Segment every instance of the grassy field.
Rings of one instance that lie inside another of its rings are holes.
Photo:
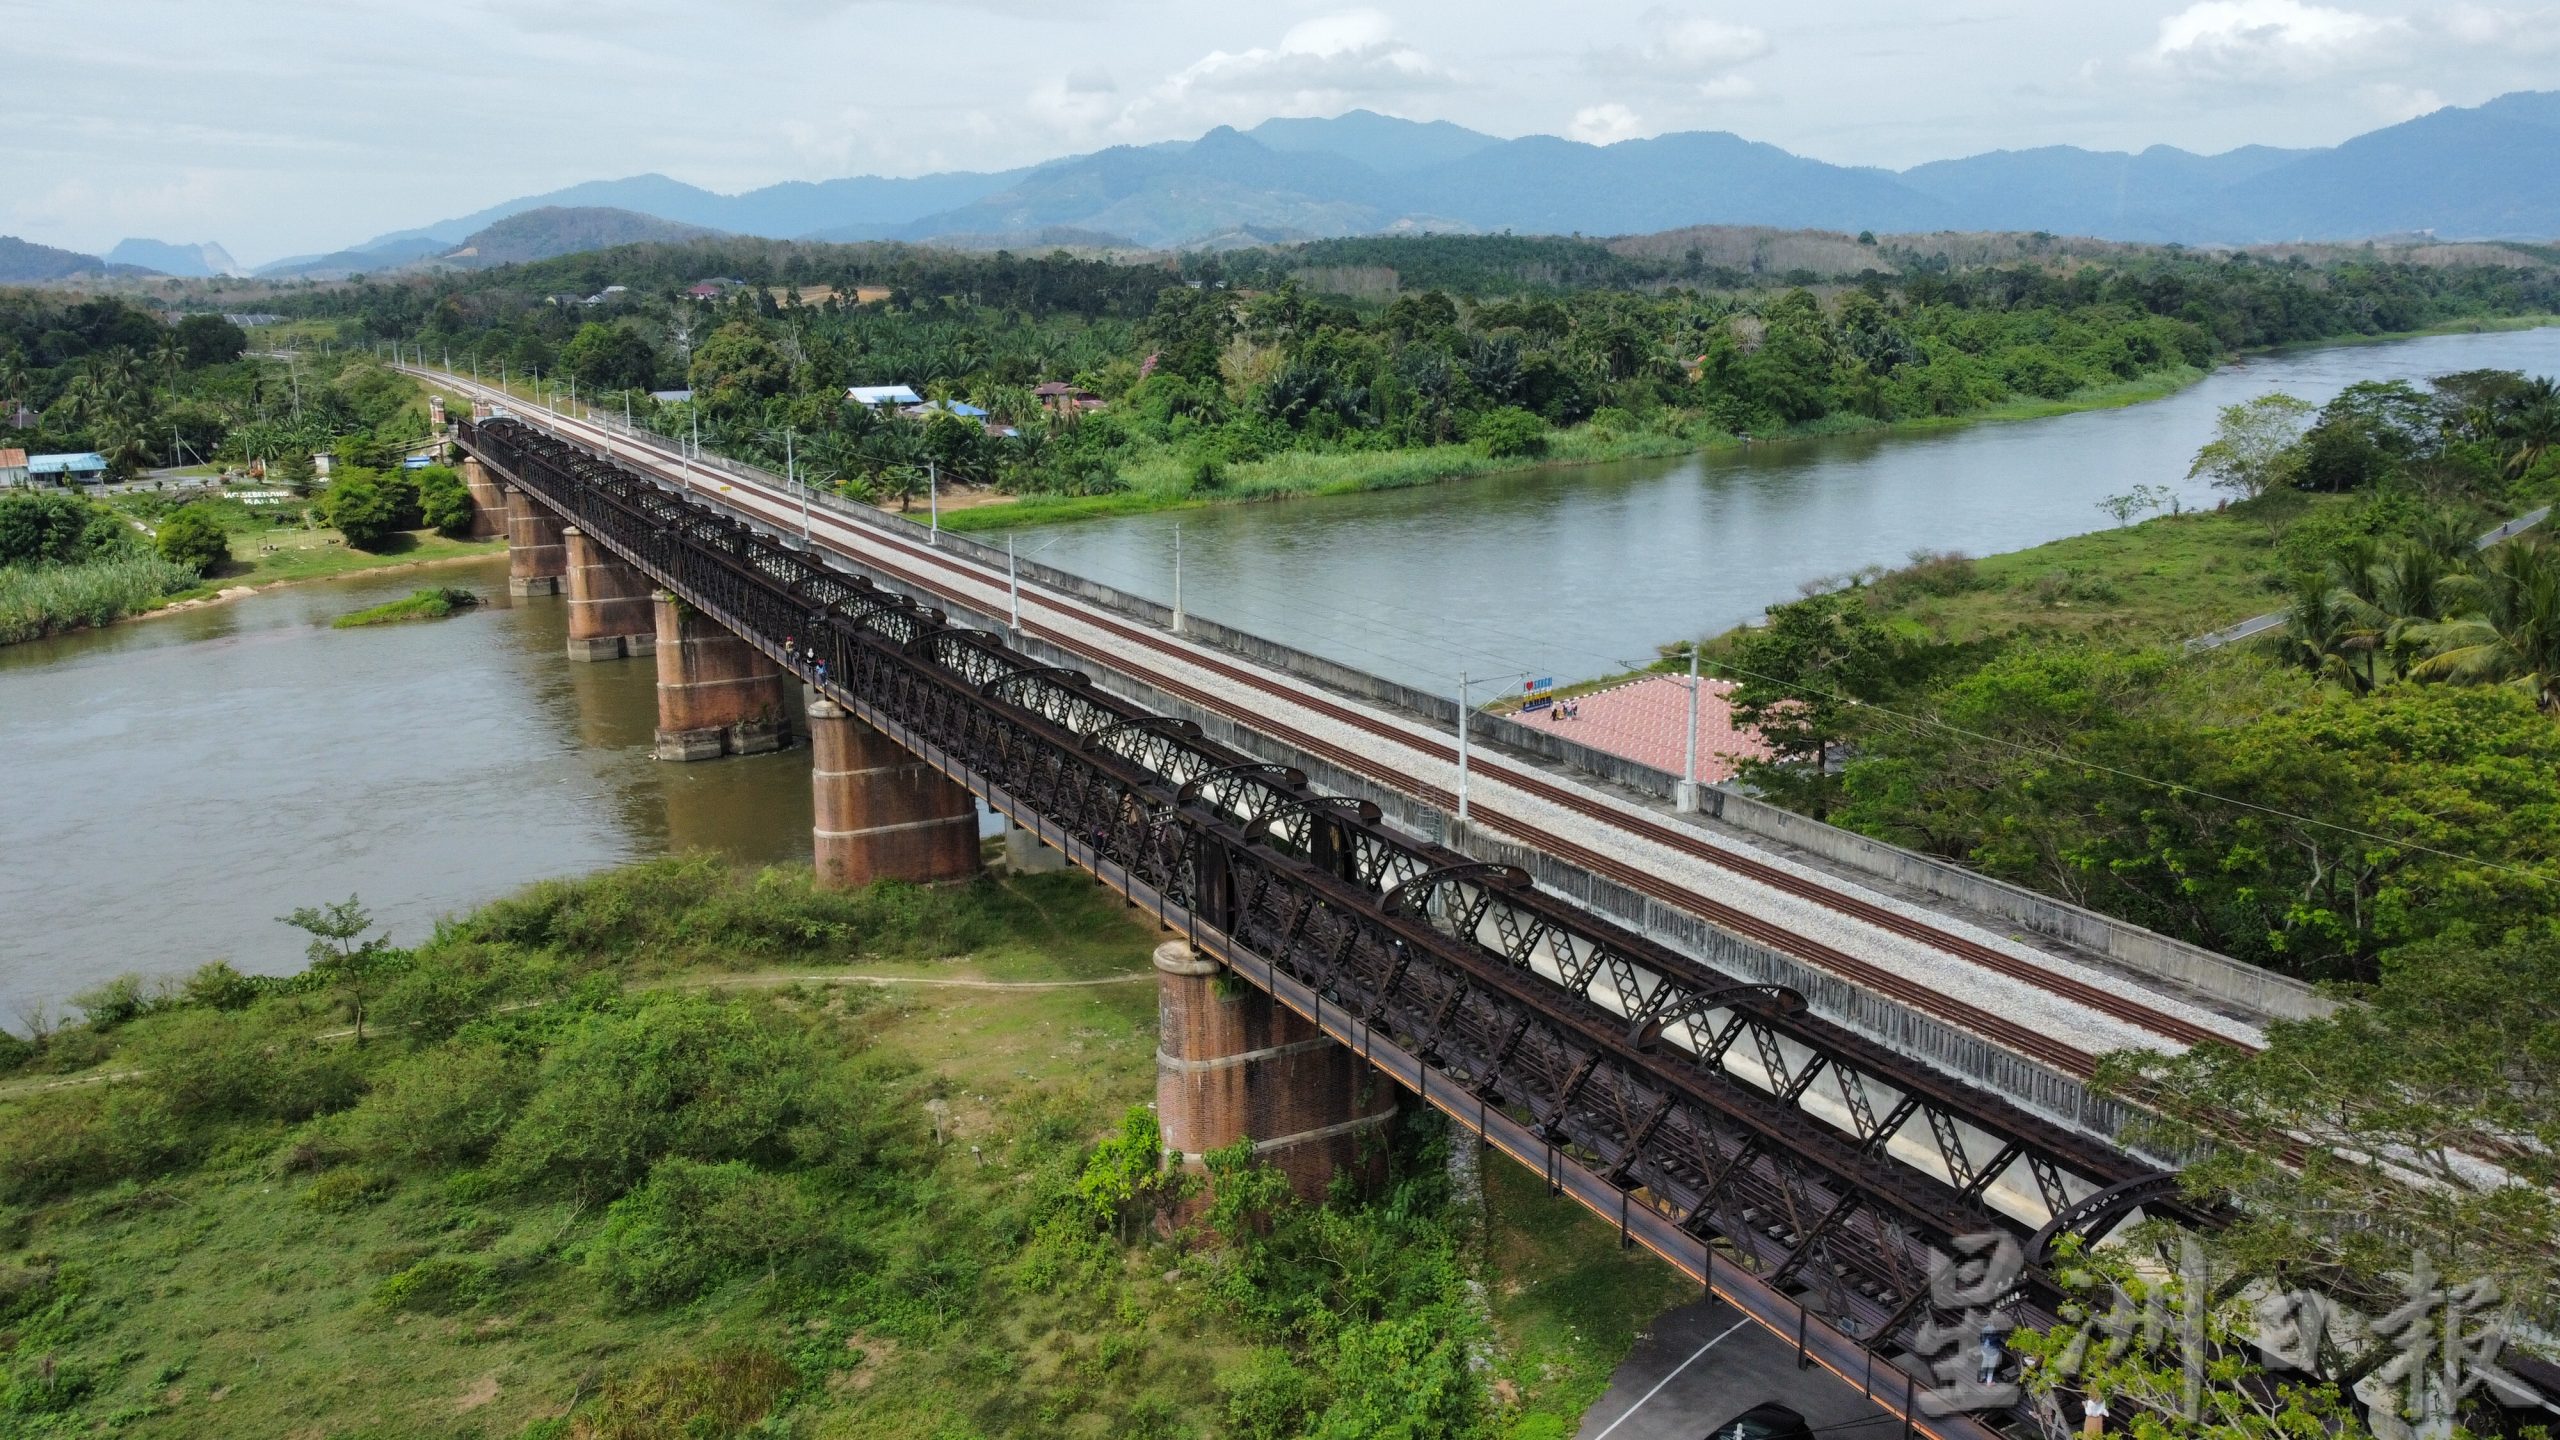
[[[2176,642],[2282,606],[2282,596],[2268,582],[2278,571],[2274,540],[2265,524],[2235,513],[2202,511],[2102,530],[1971,562],[1972,584],[1960,588],[1884,578],[1876,596],[1887,612],[1917,622],[1943,638],[1962,641],[2022,633],[2081,636],[2130,643]]]
[[[1488,1172],[1490,1231],[1434,1195],[1431,1126],[1419,1129],[1420,1188],[1316,1222],[1284,1218],[1251,1247],[1183,1247],[1094,1224],[1077,1188],[1096,1144],[1153,1097],[1153,928],[1078,876],[992,878],[957,890],[818,895],[802,870],[732,874],[707,861],[672,861],[542,886],[446,925],[375,1002],[375,1038],[359,1050],[327,989],[153,1009],[146,998],[114,1025],[64,1033],[0,1093],[0,1437],[108,1429],[139,1436],[1089,1436],[1101,1440],[1295,1432],[1402,1374],[1362,1360],[1367,1335],[1439,1334],[1459,1353],[1462,1297],[1429,1287],[1434,1243],[1471,1256],[1492,1307],[1492,1371],[1429,1436],[1566,1435],[1645,1321],[1687,1287],[1505,1162]],[[608,1158],[705,1105],[732,1127],[782,1089],[811,1117],[696,1173],[754,1176],[746,1192],[661,1223],[634,1209],[664,1176],[623,1194],[524,1180],[514,1138],[451,1155],[435,1136],[541,1122],[603,1036],[660,1036],[614,1057],[587,1101],[625,1111],[666,1065],[710,1063],[683,1035],[753,1036],[753,1059],[676,1106],[554,1136]],[[717,1225],[803,1237],[667,1295],[634,1296],[628,1279],[741,1242]],[[342,1095],[305,1116],[276,1097],[336,1086]],[[651,1224],[713,1227],[677,1245]]]
[[[200,598],[231,587],[288,584],[394,567],[438,564],[505,553],[505,539],[456,540],[431,530],[396,533],[376,552],[349,547],[335,530],[279,528],[234,533],[230,538],[233,561],[223,572],[192,588],[170,595],[171,600]]]

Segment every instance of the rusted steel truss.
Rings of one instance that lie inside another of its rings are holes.
[[[917,602],[624,468],[510,420],[460,426],[462,445],[676,594],[808,678],[823,661],[826,690],[1196,938],[1250,981],[1312,1001],[1413,1058],[1425,1092],[1526,1128],[1545,1148],[1551,1184],[1564,1166],[1599,1177],[1630,1236],[1691,1237],[1891,1361],[1930,1319],[1930,1262],[1958,1237],[1999,1231],[2026,1242],[2105,1233],[2134,1202],[2174,1216],[2179,1204],[2143,1163],[1943,1077],[1812,1014],[1795,993],[1723,973],[1534,889],[1523,875],[1387,829],[1372,805],[1313,793],[1302,775],[1221,746],[1188,722],[1151,714]],[[2049,1318],[2050,1295],[2031,1272],[2017,1319]]]

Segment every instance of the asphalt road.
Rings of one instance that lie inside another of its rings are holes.
[[[1856,1388],[1818,1367],[1797,1370],[1793,1344],[1773,1335],[1721,1301],[1709,1299],[1665,1312],[1618,1370],[1607,1392],[1586,1414],[1576,1440],[1699,1440],[1753,1405],[1774,1400],[1803,1414],[1819,1440],[1901,1440],[1901,1422],[1862,1396]]]

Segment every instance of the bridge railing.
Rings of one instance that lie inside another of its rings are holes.
[[[1515,1153],[1534,1135],[1551,1179],[1617,1218],[1629,1235],[1702,1272],[1719,1241],[1756,1307],[1794,1306],[1866,1360],[1906,1355],[1929,1318],[1931,1254],[1963,1236],[2025,1229],[1981,1204],[1982,1187],[2012,1166],[2032,1176],[2056,1216],[2137,1176],[2122,1157],[1989,1098],[1962,1092],[1759,987],[1734,983],[1450,852],[1387,832],[1370,809],[1324,800],[1290,775],[1111,698],[777,539],[523,425],[464,426],[465,446],[683,598],[797,670],[813,669],[780,642],[815,643],[831,695],[942,769],[1373,1058],[1406,1056],[1406,1083]],[[1918,1116],[1938,1142],[1944,1179],[1886,1157]],[[1836,1124],[1806,1108],[1816,1082],[1839,1093]],[[1990,1154],[1964,1136],[1992,1136]]]

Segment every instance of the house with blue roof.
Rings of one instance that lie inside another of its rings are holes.
[[[93,452],[31,455],[27,460],[27,471],[30,483],[42,484],[99,483],[106,479],[110,464],[105,457]]]

